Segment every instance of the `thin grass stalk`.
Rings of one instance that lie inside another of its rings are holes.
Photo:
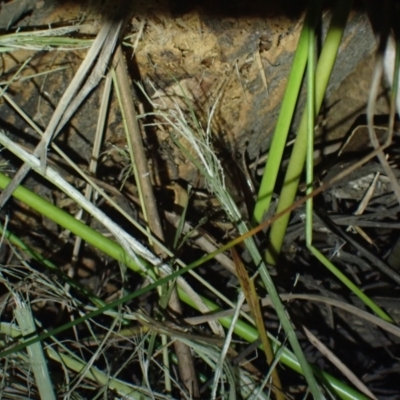
[[[134,148],[132,144],[132,138],[129,132],[129,128],[126,114],[125,109],[123,106],[123,101],[120,87],[121,83],[118,80],[115,68],[113,68],[111,72],[115,90],[119,105],[120,111],[122,115],[122,120],[127,141],[129,154],[131,163],[130,168],[127,175],[132,171],[135,179],[137,189],[144,221],[146,222],[146,228],[149,233],[150,229],[148,225],[148,212],[145,206],[145,200],[141,183],[142,181],[139,176],[137,164],[135,163]]]
[[[219,356],[218,361],[215,368],[214,377],[212,388],[211,399],[215,400],[216,398],[219,382],[223,369],[223,365],[227,354],[230,347],[235,326],[239,317],[241,308],[245,299],[245,296],[242,290],[239,294],[236,307],[234,314],[232,318],[232,323],[228,330],[227,335],[226,333],[225,341]]]
[[[307,138],[306,161],[306,194],[312,193],[313,189],[313,178],[314,159],[313,161],[314,145],[315,103],[315,36],[315,32],[310,30],[308,38],[308,53],[307,76],[307,101],[306,105],[307,123]],[[312,245],[313,215],[313,199],[311,196],[306,203],[306,243],[308,247]],[[313,0],[310,0],[309,4],[311,8],[314,2]]]
[[[32,368],[39,394],[41,399],[46,400],[55,400],[56,398],[53,387],[43,350],[42,343],[37,342],[28,346],[27,350],[29,357],[29,366]],[[36,335],[36,327],[33,318],[31,309],[25,301],[21,299],[18,294],[13,294],[16,302],[16,306],[14,313],[23,336],[31,337]]]
[[[271,378],[273,379],[272,375],[277,369],[278,365],[281,361],[281,356],[285,348],[282,346],[277,349],[273,362],[269,365],[269,369],[262,382],[259,387],[259,390],[255,393],[251,399],[251,400],[255,400],[259,398],[261,392]],[[270,388],[268,394],[270,399],[270,395],[273,389],[274,388]],[[282,395],[285,399],[286,397],[282,391]]]
[[[164,334],[161,335],[161,339],[162,347],[166,349],[163,353],[163,369],[164,373],[165,391],[167,393],[172,393],[171,372],[170,374],[171,369],[170,360],[169,354],[166,347],[168,340],[167,336]],[[177,362],[178,364],[178,359]]]
[[[18,69],[17,71],[7,83],[2,88],[0,92],[0,97],[4,97],[3,96],[8,89],[11,84],[17,81],[21,73],[29,63],[30,62],[32,58],[30,57],[26,59]]]
[[[241,288],[245,295],[249,310],[254,319],[254,324],[259,332],[261,342],[263,346],[267,362],[270,367],[274,362],[274,352],[266,330],[264,320],[259,302],[255,284],[254,283],[254,279],[251,280],[245,266],[241,260],[235,249],[231,249],[232,257],[235,264],[236,272]],[[281,381],[279,376],[278,369],[273,369],[272,374],[271,385],[275,394],[276,400],[285,400],[285,396],[282,387]]]
[[[62,71],[68,68],[69,67],[63,66],[65,67],[60,67],[54,68],[50,70],[45,71],[33,74],[21,76],[18,76],[18,72],[10,79],[6,81],[0,81],[0,86],[6,86],[11,84],[14,82],[22,82],[43,76]],[[29,57],[28,62],[31,61]],[[0,98],[3,94],[3,92],[0,96]]]
[[[108,72],[104,85],[99,113],[97,122],[95,138],[93,145],[91,157],[89,165],[89,171],[94,177],[96,173],[99,158],[101,145],[104,137],[108,106],[109,104],[112,85],[111,75]],[[71,263],[68,273],[69,276],[74,277],[76,270],[76,263],[78,259],[80,250],[81,250],[82,240],[79,236],[75,236],[74,244],[72,252]],[[87,182],[84,192],[85,198],[89,201],[91,201],[93,195],[94,203],[98,196],[98,193],[94,192],[94,187]],[[86,224],[88,219],[88,215],[81,207],[75,215],[76,219],[81,221]]]
[[[43,215],[50,216],[52,220],[66,229],[70,230],[74,234],[79,236],[88,243],[101,250],[114,259],[125,264],[130,268],[136,271],[141,268],[119,245],[71,216],[69,214],[58,208],[22,186],[19,186],[16,190],[13,195],[16,199],[20,200],[34,209]],[[11,180],[4,174],[0,172],[0,187],[3,188],[7,186]],[[147,262],[145,267],[150,267]]]
[[[350,0],[339,0],[334,10],[331,22],[316,70],[317,77],[315,95],[315,113],[319,112],[336,58],[348,16],[353,2]],[[299,127],[298,132],[280,195],[276,211],[277,214],[289,207],[294,201],[305,162],[307,149],[307,115],[304,111]],[[290,213],[287,213],[273,224],[270,233],[270,243],[265,257],[268,265],[276,265],[279,256],[290,217]]]

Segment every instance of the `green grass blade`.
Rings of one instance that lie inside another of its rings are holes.
[[[119,245],[81,222],[72,217],[67,213],[53,205],[27,189],[21,186],[19,186],[14,193],[14,197],[29,205],[31,207],[43,215],[48,217],[58,224],[62,226],[92,245],[99,249],[116,260],[122,262],[135,271],[137,271],[140,266],[133,260],[129,256]],[[7,176],[0,172],[0,188],[5,188],[11,180]]]
[[[318,20],[322,1],[319,1],[316,7],[309,7],[307,13],[298,43],[288,81],[287,87],[282,102],[281,108],[273,136],[265,169],[260,186],[253,215],[253,224],[255,225],[261,222],[264,214],[269,208],[279,169],[287,138],[299,93],[307,60],[307,47],[308,33],[309,29],[315,29]]]
[[[317,80],[315,84],[315,112],[317,113],[321,106],[329,80],[335,61],[346,23],[352,4],[351,0],[339,0],[334,11],[330,26],[318,63],[316,71]],[[304,167],[306,157],[307,145],[307,114],[303,113],[294,147],[285,177],[276,212],[278,213],[290,206],[294,201],[302,172]],[[266,254],[266,258],[267,264],[275,265],[280,253],[290,216],[289,212],[273,224],[271,228],[269,249]]]

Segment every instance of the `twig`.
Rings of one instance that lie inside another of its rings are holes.
[[[140,188],[139,193],[142,193],[142,204],[145,220],[149,225],[151,230],[155,236],[164,241],[164,235],[162,229],[152,185],[151,178],[140,129],[137,119],[137,115],[132,96],[133,90],[127,71],[127,66],[119,45],[114,56],[114,62],[118,91],[121,97],[121,110],[125,124],[126,132],[132,159],[136,167],[136,184]],[[156,246],[156,252],[162,255],[163,251]]]

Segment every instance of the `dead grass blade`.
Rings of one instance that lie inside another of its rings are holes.
[[[323,296],[306,294],[280,294],[282,301],[302,300],[323,303],[343,310],[373,324],[398,337],[400,337],[400,327],[387,322],[376,316],[358,308],[350,304],[345,303],[341,301]],[[201,324],[206,322],[210,319],[217,319],[232,315],[235,310],[231,309],[229,310],[221,311],[207,315],[195,317],[187,318],[186,317],[185,322],[195,325]],[[261,306],[272,306],[272,300],[268,297],[266,297],[261,300]],[[248,312],[250,309],[248,305],[244,305],[242,309],[243,312]]]
[[[246,299],[251,313],[254,319],[269,366],[272,367],[274,360],[274,355],[271,344],[265,329],[265,325],[263,319],[254,282],[249,276],[246,269],[234,247],[231,251],[237,274],[241,287]],[[275,367],[271,374],[273,390],[277,400],[285,400],[285,396],[283,392],[277,368]]]
[[[314,335],[305,327],[303,326],[304,331],[307,337],[311,344],[315,347],[334,365],[339,369],[342,373],[355,387],[367,396],[374,400],[378,400],[373,394],[366,386],[347,366],[343,364],[341,360],[330,350]]]
[[[80,105],[74,99],[92,66],[97,56],[103,48],[104,43],[107,43],[107,39],[110,39],[107,46],[108,50],[112,49],[116,42],[121,25],[121,21],[117,21],[105,20],[100,30],[88,52],[85,58],[67,89],[64,93],[59,102],[39,143],[35,149],[33,155],[41,158],[41,169],[43,170],[46,164],[46,157],[47,147],[51,140],[62,128],[60,121],[64,124],[68,121],[63,116],[68,111],[71,116]],[[2,208],[9,198],[15,189],[22,181],[30,170],[29,165],[25,164],[18,170],[12,181],[0,195],[0,208]],[[93,71],[97,71],[97,74],[105,69],[111,54],[106,54],[102,53],[104,57],[97,61],[97,66]],[[95,87],[97,83],[88,79],[80,92],[87,94]],[[115,41],[112,47],[110,41]],[[81,94],[80,101],[84,100]]]

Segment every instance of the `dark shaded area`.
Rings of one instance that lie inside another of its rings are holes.
[[[159,13],[177,17],[196,10],[204,19],[226,17],[238,18],[242,17],[273,18],[282,15],[296,19],[306,10],[307,0],[283,0],[278,2],[261,0],[251,2],[240,0],[173,0],[147,1],[111,0],[96,1],[92,0],[46,0],[44,4],[37,0],[14,0],[2,5],[0,16],[0,29],[9,29],[17,22],[29,14],[37,8],[64,5],[78,4],[89,11],[107,16],[118,15],[126,16],[130,13],[138,17],[146,15],[150,7]],[[336,3],[330,0],[324,2],[325,10],[330,8]],[[354,1],[354,8],[359,9],[363,7],[363,1]],[[380,14],[375,12],[375,16]]]
[[[173,16],[179,16],[190,12],[196,10],[202,14],[208,16],[251,17],[251,16],[258,17],[283,15],[287,15],[297,18],[307,5],[307,0],[301,0],[297,1],[291,0],[284,0],[279,2],[260,0],[249,2],[241,0],[179,0],[141,1],[133,2],[128,0],[94,1],[55,0],[57,3],[66,4],[77,3],[85,5],[93,11],[110,13],[109,5],[118,6],[124,12],[128,10],[138,16],[150,7],[157,8],[159,12],[169,14]],[[328,1],[325,6],[329,7],[332,2]]]

